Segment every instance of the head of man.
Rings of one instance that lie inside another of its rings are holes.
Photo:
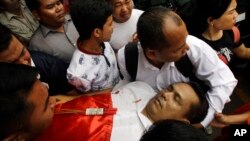
[[[131,16],[133,7],[134,7],[133,1],[131,0],[107,0],[113,7],[113,15],[112,13],[115,22],[119,23],[123,23],[127,21],[128,21]]]
[[[183,121],[194,124],[196,123],[200,123],[205,117],[207,113],[208,109],[209,106],[206,98],[206,94],[205,92],[197,83],[193,82],[186,83],[180,82],[181,83],[176,83],[171,85],[167,88],[161,91],[153,98],[148,103],[143,110],[142,113],[148,117],[152,122],[156,122],[161,120],[170,119],[174,119]]]
[[[46,86],[41,82],[37,78],[38,74],[38,70],[35,68],[30,66],[18,64],[0,63],[0,77],[1,81],[0,86],[0,125],[1,123],[0,130],[1,134],[0,136],[0,140],[30,140],[36,136],[44,130],[49,125],[53,118],[55,101],[48,96],[48,91]]]
[[[21,41],[7,28],[0,24],[0,62],[14,63],[19,64],[31,65],[31,59],[30,54],[27,49]]]
[[[29,8],[32,13],[40,23],[47,27],[54,29],[58,29],[57,28],[62,26],[65,20],[65,13],[63,5],[61,2],[61,0],[25,0],[26,2],[27,7]]]
[[[0,0],[0,11],[3,11],[1,10],[5,11],[16,14],[16,13],[20,12],[21,8],[21,5],[20,0]]]
[[[153,124],[144,134],[140,140],[141,141],[151,141],[155,140],[160,141],[185,141],[183,140],[192,141],[208,141],[208,137],[200,130],[196,128],[189,124],[186,124],[185,122],[174,120],[163,120]]]
[[[103,41],[109,41],[111,37],[113,30],[113,26],[112,21],[113,23],[112,12],[112,6],[109,4],[104,0],[76,0],[72,5],[70,10],[70,14],[72,18],[74,24],[80,36],[79,39],[80,41],[90,39],[92,36],[98,40]]]
[[[186,43],[186,39],[188,34],[185,24],[181,18],[174,12],[164,7],[152,7],[144,12],[139,19],[137,25],[137,32],[139,40],[146,56],[151,64],[155,65],[156,67],[160,66],[166,62],[178,61],[182,57],[184,56],[189,48]]]

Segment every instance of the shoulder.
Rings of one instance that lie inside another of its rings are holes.
[[[140,16],[144,11],[137,9],[133,9],[132,12],[132,14],[137,15],[139,15]]]

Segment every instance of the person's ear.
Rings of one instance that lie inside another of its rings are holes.
[[[152,61],[156,60],[157,56],[156,51],[151,49],[146,49],[145,52],[146,57],[150,60]]]
[[[39,21],[41,19],[38,11],[37,10],[33,10],[32,13],[35,19]]]
[[[93,32],[94,37],[100,38],[98,37],[100,37],[102,32],[100,28],[95,28]]]
[[[213,26],[213,21],[215,20],[211,17],[207,18],[207,23],[211,26]]]

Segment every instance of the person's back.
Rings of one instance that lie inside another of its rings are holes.
[[[4,63],[0,63],[0,77],[1,81],[0,86],[0,125],[0,140],[32,140],[49,126],[53,118],[54,112],[55,99],[51,99],[48,95],[48,91],[46,86],[41,82],[37,78],[39,74],[37,69],[33,67],[27,65]]]
[[[26,6],[24,0],[16,1],[0,0],[0,9],[2,9],[2,11],[0,11],[0,23],[7,27],[8,28],[20,38],[28,45],[31,38],[31,37],[37,28],[38,26],[38,21],[34,18],[32,14]]]
[[[76,43],[79,36],[77,31],[69,15],[65,14],[64,8],[60,0],[25,0],[28,7],[33,14],[38,20],[40,24],[40,26],[39,27],[31,38],[29,48],[32,50],[44,52],[53,56],[55,56],[64,61],[67,63],[69,63],[72,57],[74,51],[76,47]]]

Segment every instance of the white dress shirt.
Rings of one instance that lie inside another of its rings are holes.
[[[188,57],[192,63],[194,68],[196,71],[196,75],[200,80],[204,80],[210,87],[211,89],[207,92],[208,96],[209,106],[210,104],[209,111],[207,117],[203,120],[201,124],[205,127],[213,120],[215,112],[222,112],[225,103],[230,101],[230,97],[237,83],[237,81],[228,66],[223,63],[218,57],[216,53],[208,44],[201,40],[193,36],[189,35],[186,40],[187,44],[190,48],[187,52]],[[136,80],[145,82],[152,86],[156,91],[160,91],[162,89],[167,87],[171,84],[178,82],[186,82],[190,80],[183,76],[176,67],[174,62],[167,62],[163,65],[161,69],[158,68],[149,63],[146,58],[139,43],[138,44],[139,51],[138,60],[138,64]],[[124,48],[121,48],[118,52],[118,62],[121,72],[126,80],[132,80],[126,69],[125,64]]]

